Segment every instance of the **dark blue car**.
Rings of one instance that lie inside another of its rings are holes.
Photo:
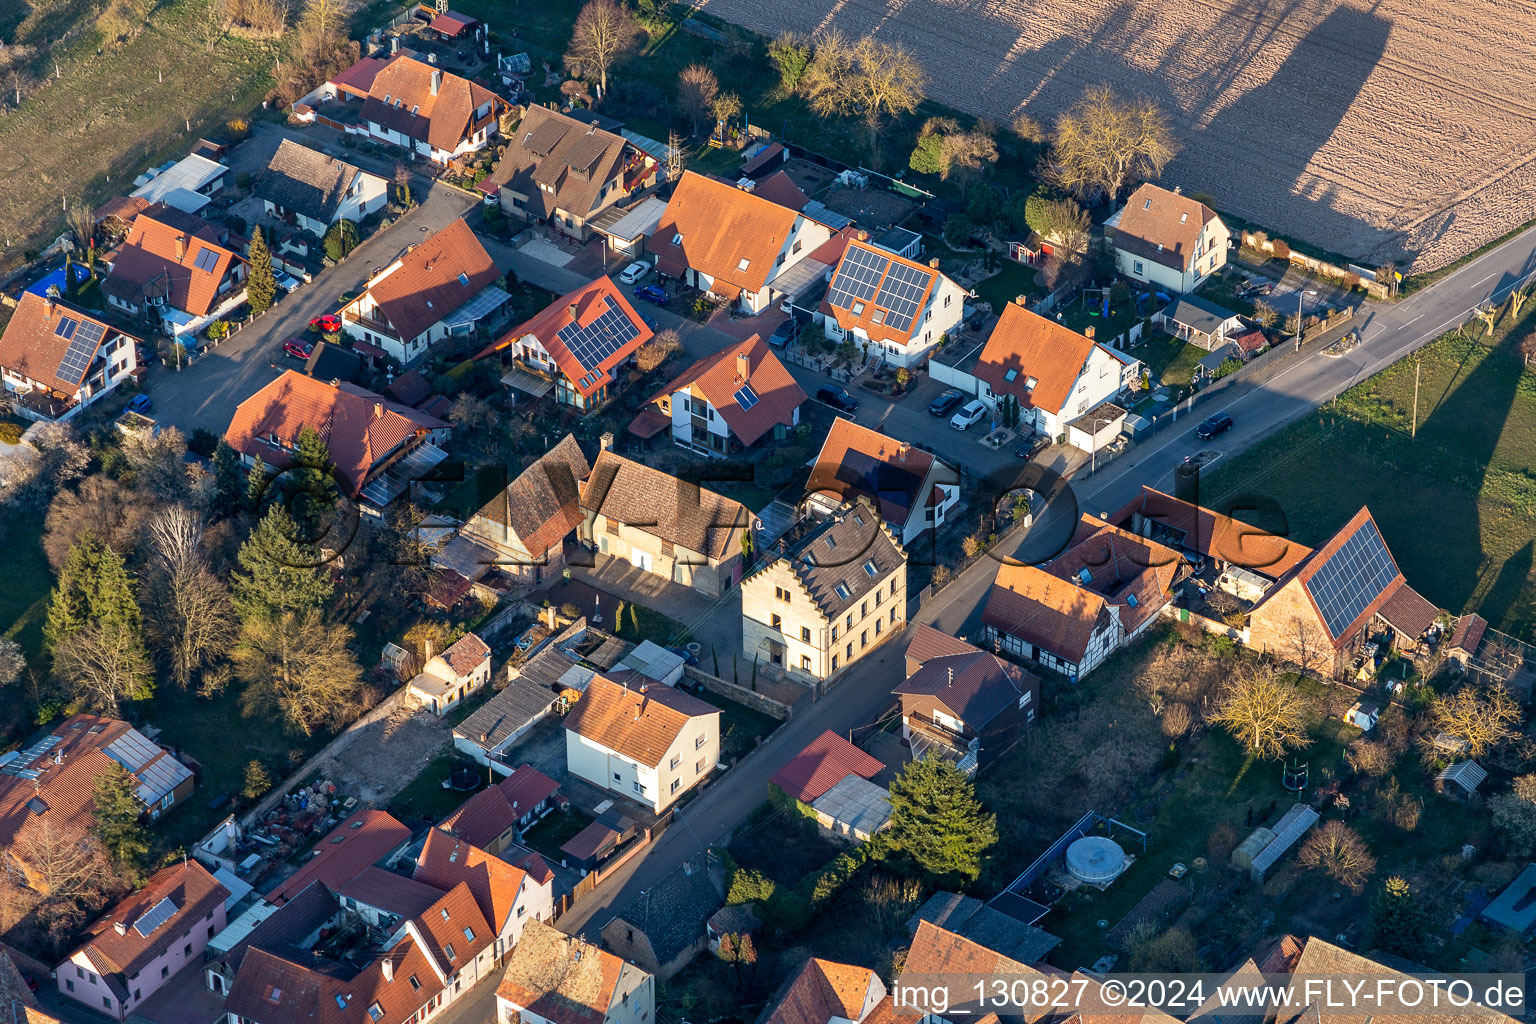
[[[152,402],[149,396],[141,393],[133,397],[129,402],[127,407],[129,411],[140,414],[149,412],[152,407]]]
[[[660,286],[652,284],[638,287],[633,290],[636,298],[659,305],[666,305],[670,300],[670,295]]]

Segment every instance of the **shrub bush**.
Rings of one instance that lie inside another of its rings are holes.
[[[22,425],[14,422],[6,421],[0,423],[0,442],[11,445],[20,443],[24,430]]]

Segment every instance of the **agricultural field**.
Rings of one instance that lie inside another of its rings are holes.
[[[1509,19],[1531,17],[1529,1],[1508,5],[1486,0],[1384,0],[1376,4],[1220,0],[1172,5],[1151,0],[1092,0],[1071,4],[1008,0],[982,5],[960,0],[894,5],[692,0],[705,13],[767,33],[835,29],[910,44],[927,66],[932,100],[1007,124],[1021,110],[1047,125],[1088,86],[1103,82],[1154,98],[1168,110],[1184,146],[1162,180],[1213,196],[1220,210],[1369,264],[1394,259],[1416,271],[1434,271],[1531,219],[1529,200],[1536,178],[1536,39],[1508,31]]]
[[[1526,368],[1520,352],[1536,331],[1536,316],[1528,305],[1523,318],[1487,338],[1481,325],[1441,338],[1420,352],[1417,437],[1411,425],[1415,386],[1415,359],[1406,359],[1343,394],[1340,398],[1229,461],[1225,460],[1202,483],[1202,490],[1215,508],[1239,494],[1272,495],[1280,504],[1287,522],[1261,526],[1286,528],[1301,543],[1321,544],[1364,503],[1371,509],[1403,573],[1421,594],[1452,613],[1477,611],[1499,629],[1528,641],[1536,640],[1536,377]]]
[[[156,7],[148,23],[126,42],[113,43],[97,28],[96,15],[103,5],[79,0],[35,0],[30,4],[0,4],[0,39],[8,44],[5,88],[11,89],[10,67],[15,66],[24,81],[42,79],[47,83],[24,90],[21,106],[14,106],[15,92],[6,93],[0,118],[0,178],[6,186],[0,201],[0,271],[17,265],[29,250],[40,249],[63,229],[63,202],[95,205],[130,188],[133,177],[147,165],[182,155],[201,134],[222,134],[228,118],[249,116],[270,86],[270,72],[281,53],[279,45],[225,37],[209,53],[201,23],[206,0],[167,0]]]

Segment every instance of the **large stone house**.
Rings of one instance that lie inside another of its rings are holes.
[[[582,538],[604,556],[620,560],[670,582],[690,587],[708,597],[718,597],[739,581],[743,570],[743,537],[751,523],[751,515],[740,503],[644,464],[605,451],[600,454],[583,490],[581,504],[586,516]]]
[[[807,523],[804,532],[785,541],[742,581],[743,655],[754,664],[770,665],[812,684],[825,684],[904,628],[906,612],[906,554],[893,530],[863,502],[850,504],[820,523]]]

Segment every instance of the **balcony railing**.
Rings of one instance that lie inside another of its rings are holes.
[[[398,333],[391,325],[384,321],[376,319],[370,316],[348,313],[345,318],[349,323],[354,324],[362,329],[386,336],[400,341]]]
[[[909,728],[944,744],[963,750],[969,749],[973,738],[962,731],[958,731],[920,714],[910,713],[906,716]]]

